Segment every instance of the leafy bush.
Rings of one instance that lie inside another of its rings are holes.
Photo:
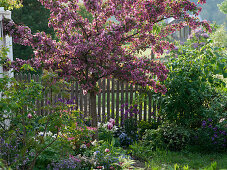
[[[195,135],[193,139],[193,146],[190,147],[198,151],[209,152],[213,151],[218,152],[225,152],[227,147],[227,140],[226,142],[227,136],[227,121],[223,119],[221,123],[216,124],[211,120],[213,119],[210,119],[202,121],[202,125],[201,128],[198,128]]]
[[[115,124],[115,120],[111,118],[110,119],[107,123],[103,124],[102,123],[98,123],[98,134],[99,140],[101,140],[111,143],[113,139],[114,137],[116,141],[118,141],[117,139],[119,136],[120,131],[121,133],[122,128],[117,127]],[[115,142],[115,146],[119,146],[120,145],[119,142]]]
[[[208,39],[209,35],[201,30],[197,30],[188,42],[180,46],[171,52],[170,56],[172,56],[168,65],[170,72],[166,84],[168,91],[164,98],[161,112],[166,121],[174,122],[178,125],[195,129],[201,127],[201,120],[211,118],[217,122],[225,114],[227,106],[226,101],[222,99],[227,95],[223,90],[227,89],[224,81],[216,76],[217,74],[227,76],[226,62],[227,56],[222,47],[212,47],[212,40]]]
[[[137,114],[140,114],[138,109],[137,108],[138,105],[136,104],[129,106],[128,103],[126,103],[121,106],[121,123],[123,127],[124,130],[123,131],[120,135],[119,133],[120,136],[119,136],[121,144],[124,144],[122,145],[127,146],[133,142],[134,139],[134,141],[138,140],[138,132],[137,119],[135,118]]]
[[[54,101],[50,98],[46,105],[42,109],[44,115],[38,114],[37,108],[35,108],[37,100],[42,100],[45,94],[43,93],[44,89],[54,92],[58,89],[54,87],[65,83],[61,81],[56,81],[57,77],[54,77],[54,74],[50,73],[44,75],[42,83],[33,81],[29,82],[23,82],[17,81],[13,78],[9,78],[7,75],[3,74],[3,78],[0,79],[0,90],[2,98],[0,100],[0,132],[1,136],[0,143],[0,158],[5,161],[7,166],[17,169],[23,168],[27,169],[31,168],[44,169],[54,160],[59,160],[62,158],[67,157],[67,154],[74,152],[76,149],[75,145],[80,145],[85,141],[90,141],[93,131],[91,128],[85,126],[82,120],[78,118],[80,114],[73,101],[62,99]],[[45,83],[50,84],[49,87],[45,88]],[[49,78],[49,81],[45,81]]]
[[[163,149],[168,149],[174,151],[181,150],[187,146],[189,144],[191,136],[191,132],[183,127],[178,126],[174,124],[165,124],[156,129],[157,130],[154,129],[146,130],[145,133],[142,138],[142,141],[145,146],[148,146],[153,149],[158,149],[156,148]]]
[[[119,147],[115,147],[115,143],[116,141],[114,137],[111,142],[102,141],[96,142],[91,149],[84,152],[83,157],[85,157],[89,160],[93,160],[93,165],[96,169],[98,167],[102,167],[105,169],[109,169],[115,167],[116,169],[120,169],[125,166],[128,165],[132,165],[130,164],[134,162],[129,161],[132,159],[128,156],[127,156],[126,152],[123,148]]]
[[[150,122],[152,123],[145,121],[141,120],[143,121],[141,121],[138,123],[138,127],[139,131],[138,129],[139,138],[141,139],[144,134],[146,130],[151,129],[157,129],[157,127],[158,127],[156,123]]]

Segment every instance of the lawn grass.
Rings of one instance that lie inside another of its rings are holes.
[[[212,162],[217,162],[217,169],[227,170],[227,153],[204,153],[185,151],[176,152],[163,150],[159,150],[153,151],[146,147],[138,144],[134,144],[131,149],[132,154],[135,158],[145,162],[147,170],[148,169],[172,169],[169,167],[174,167],[175,164],[179,165],[181,168],[188,165],[189,169],[202,169],[210,166]]]
[[[147,160],[148,164],[147,165],[148,167],[157,166],[163,168],[171,166],[173,166],[177,163],[180,167],[187,166],[187,164],[190,169],[199,169],[204,168],[210,166],[212,162],[217,162],[217,168],[220,169],[227,169],[227,154],[222,153],[211,153],[207,154],[197,153],[188,152],[184,151],[180,152],[160,151],[156,151],[151,153],[149,160]]]

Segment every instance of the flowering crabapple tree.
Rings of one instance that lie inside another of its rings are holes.
[[[208,31],[212,31],[209,25],[206,21],[199,21],[197,17],[192,17],[189,12],[197,16],[201,10],[196,4],[186,0],[88,0],[84,0],[83,4],[88,13],[92,14],[93,19],[90,23],[87,18],[83,18],[79,13],[79,9],[78,0],[39,0],[45,7],[50,10],[49,27],[53,27],[56,33],[57,40],[53,40],[51,37],[43,32],[32,34],[28,27],[16,24],[12,21],[4,20],[4,32],[14,37],[14,43],[30,46],[34,49],[34,58],[30,60],[24,61],[19,59],[9,62],[11,67],[18,71],[20,67],[26,64],[30,64],[35,68],[41,68],[55,70],[62,77],[68,80],[74,80],[78,81],[83,89],[84,93],[90,92],[92,124],[95,128],[97,125],[96,102],[96,95],[98,91],[97,81],[102,78],[107,78],[114,77],[120,80],[124,80],[134,84],[138,84],[143,87],[148,86],[152,87],[155,92],[165,93],[166,89],[163,83],[167,76],[168,71],[162,63],[144,57],[138,58],[135,53],[141,50],[145,50],[147,46],[151,46],[153,53],[163,53],[164,50],[170,49],[174,49],[174,45],[162,39],[177,30],[189,25],[193,29],[201,26]],[[184,21],[162,27],[158,27],[159,23],[170,17],[177,19],[181,17]],[[114,22],[108,19],[114,16],[118,22]],[[202,0],[198,3],[206,3]]]

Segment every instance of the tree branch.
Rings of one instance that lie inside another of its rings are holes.
[[[41,150],[41,151],[36,153],[36,155],[31,164],[31,168],[30,166],[29,170],[32,170],[35,165],[36,160],[41,153],[47,148],[53,144],[58,138],[59,129],[57,132],[57,136],[56,137],[52,142],[47,145],[42,149]]]

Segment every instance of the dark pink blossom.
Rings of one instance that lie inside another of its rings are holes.
[[[113,124],[109,122],[107,123],[107,127],[110,131],[113,127]]]
[[[50,36],[43,32],[32,34],[30,28],[16,24],[12,21],[4,19],[4,33],[13,36],[14,42],[23,45],[32,47],[34,51],[34,59],[26,61],[18,59],[10,63],[11,67],[17,71],[25,64],[29,64],[36,69],[40,68],[57,70],[60,77],[69,80],[77,80],[83,89],[84,94],[94,90],[99,79],[103,78],[107,78],[111,76],[120,80],[125,80],[132,84],[137,84],[144,87],[149,86],[153,88],[154,92],[166,93],[166,89],[162,82],[167,78],[168,70],[162,63],[144,57],[140,58],[136,57],[136,52],[146,49],[147,45],[151,47],[154,53],[162,53],[166,50],[171,50],[175,47],[172,43],[162,40],[166,36],[188,25],[194,29],[202,26],[208,31],[212,31],[207,21],[200,21],[196,18],[189,15],[189,12],[194,13],[197,17],[201,9],[188,0],[180,0],[176,1],[170,0],[150,0],[146,1],[136,0],[108,0],[104,1],[100,0],[84,0],[83,3],[87,11],[91,13],[94,18],[90,24],[87,18],[83,18],[79,13],[79,9],[78,0],[39,0],[45,8],[50,9],[49,27],[53,27],[56,33],[57,41],[52,39]],[[182,17],[182,22],[169,24],[160,28],[160,31],[155,31],[159,24],[159,22],[172,17],[177,19]],[[117,22],[108,21],[111,16],[115,17]],[[205,3],[205,0],[200,0],[200,3]],[[130,44],[128,48],[124,46]]]
[[[32,114],[29,113],[27,116],[30,120],[33,116],[32,115]]]
[[[115,124],[115,120],[111,118],[110,118],[109,122],[114,126]]]

